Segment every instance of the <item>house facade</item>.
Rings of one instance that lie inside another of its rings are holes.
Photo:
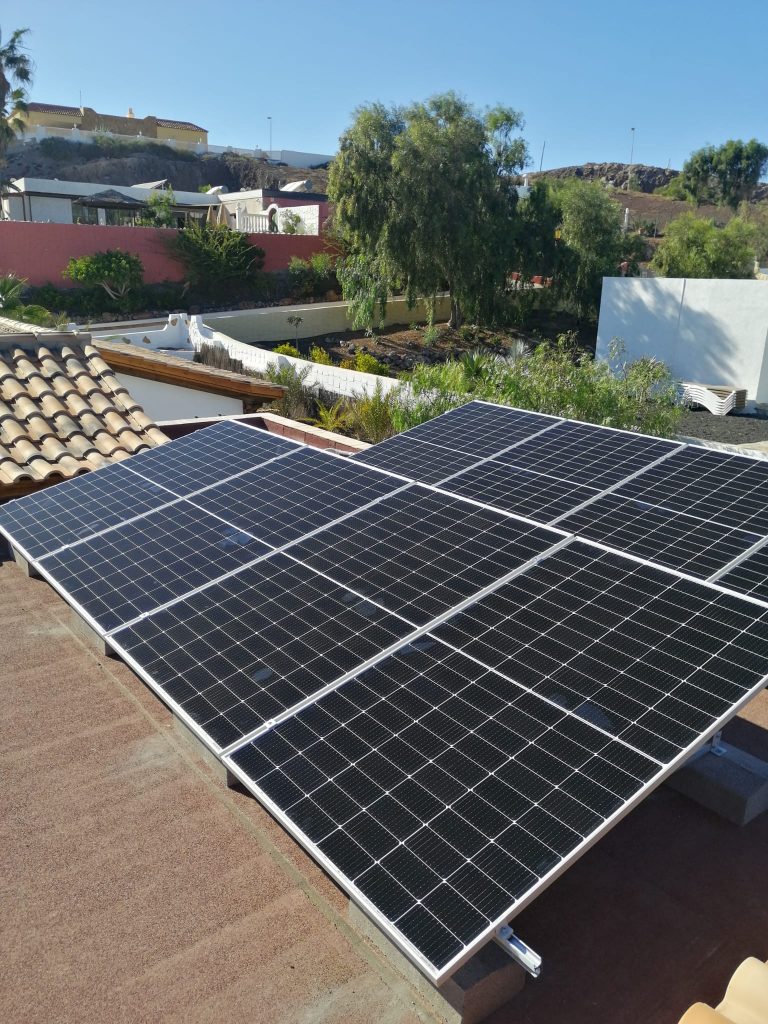
[[[46,129],[65,129],[86,132],[93,132],[155,140],[159,142],[185,143],[192,146],[208,146],[208,130],[192,122],[157,117],[153,115],[138,119],[130,108],[125,116],[99,113],[92,108],[33,102],[27,104],[27,112],[23,116],[26,126],[26,133],[33,136],[46,137]]]

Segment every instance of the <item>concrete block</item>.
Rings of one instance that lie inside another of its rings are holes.
[[[439,987],[434,986],[351,899],[348,910],[349,920],[357,931],[374,944],[387,960],[405,979],[436,1015],[447,1024],[478,1024],[520,992],[525,984],[526,974],[522,967],[510,958],[494,941],[490,941],[450,978]]]
[[[709,747],[697,753],[666,782],[670,787],[737,825],[745,825],[768,808],[768,763],[733,746],[724,745],[724,753],[719,756],[712,753]]]
[[[215,755],[176,714],[172,712],[175,733],[194,749],[197,754],[205,763],[219,781],[229,788],[239,785],[238,780]]]
[[[18,565],[29,578],[38,579],[42,579],[41,575],[35,567],[25,558],[20,553],[17,549],[11,547],[14,559]]]
[[[70,628],[82,639],[95,649],[98,654],[103,657],[117,657],[101,635],[89,624],[88,624],[76,610],[68,608],[68,616]]]

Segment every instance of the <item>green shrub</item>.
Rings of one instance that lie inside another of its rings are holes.
[[[323,365],[333,365],[333,361],[329,353],[321,347],[317,345],[312,345],[309,351],[309,359],[313,362]]]
[[[265,255],[264,250],[250,244],[247,235],[223,225],[212,226],[193,223],[176,234],[167,244],[172,257],[183,265],[191,291],[199,296],[218,300],[234,300],[240,297],[256,297],[264,292],[265,286],[262,271]]]
[[[377,443],[392,435],[395,431],[392,417],[394,404],[394,398],[392,394],[383,392],[381,384],[377,382],[374,393],[357,397],[351,405],[348,420],[350,428],[353,434],[360,439],[372,443]]]
[[[12,274],[10,274],[0,277],[0,311],[6,312],[11,309],[17,306],[21,303],[21,297],[27,281]]]
[[[314,421],[315,425],[325,430],[336,433],[344,431],[348,427],[349,413],[344,399],[339,399],[329,407],[318,402],[316,417]]]
[[[301,354],[298,348],[291,343],[284,343],[272,349],[275,353],[296,358],[302,358]]]
[[[379,375],[384,376],[389,376],[389,372],[388,368],[371,354],[362,352],[357,352],[355,357],[354,368],[359,372]]]
[[[129,311],[135,308],[138,293],[142,286],[144,268],[139,255],[114,249],[70,259],[62,275],[76,282],[102,288],[112,301],[116,310]]]
[[[441,334],[441,330],[436,324],[431,324],[424,328],[423,340],[425,347],[432,347],[440,338]]]
[[[293,235],[306,233],[302,219],[299,214],[292,212],[288,212],[283,215],[282,222],[282,233]]]
[[[267,379],[286,388],[284,395],[273,407],[278,414],[293,419],[306,419],[312,417],[315,407],[315,397],[312,390],[306,383],[308,377],[311,371],[311,367],[298,368],[292,364],[286,364],[270,363],[265,372]]]
[[[290,260],[288,270],[288,282],[290,295],[297,299],[309,298],[313,291],[314,277],[310,262],[294,255]]]

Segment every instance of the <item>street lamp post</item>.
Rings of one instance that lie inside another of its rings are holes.
[[[269,123],[269,154],[270,160],[272,157],[272,116],[266,116]]]
[[[635,129],[633,126],[631,129],[631,151],[630,158],[629,171],[627,183],[627,190],[629,190],[631,178],[632,178],[633,161],[634,151],[635,133]]]

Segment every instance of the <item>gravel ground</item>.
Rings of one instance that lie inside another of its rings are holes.
[[[705,411],[686,411],[680,419],[679,434],[725,444],[745,444],[760,441],[768,441],[768,416],[761,416],[738,414],[730,414],[726,416],[717,416]]]

